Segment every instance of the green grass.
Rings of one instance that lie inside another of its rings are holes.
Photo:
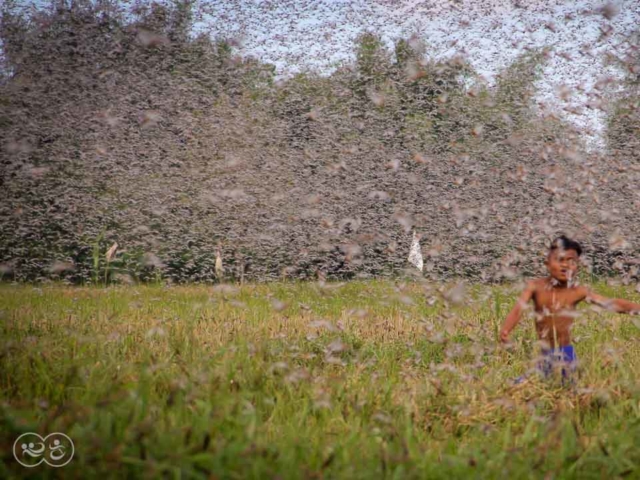
[[[472,286],[461,305],[447,305],[438,289],[445,286],[375,282],[351,282],[343,284],[302,283],[213,287],[198,286],[165,288],[157,286],[68,288],[60,286],[0,286],[0,477],[131,478],[529,478],[640,478],[640,444],[639,329],[630,317],[584,309],[573,330],[582,373],[574,388],[564,388],[556,382],[533,380],[515,387],[509,382],[530,368],[537,354],[531,319],[525,319],[517,329],[511,350],[496,345],[496,331],[514,301],[513,288]],[[67,433],[74,441],[77,451],[70,465],[57,469],[44,465],[28,470],[15,462],[11,450],[16,437],[27,431]],[[603,294],[638,300],[640,296],[630,288],[595,286]]]

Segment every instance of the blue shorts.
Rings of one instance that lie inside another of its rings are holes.
[[[538,363],[536,370],[545,378],[550,378],[556,369],[560,370],[562,377],[562,383],[573,380],[571,378],[576,369],[577,363],[577,359],[574,348],[571,344],[566,346],[550,349],[546,349],[542,351],[542,358]],[[526,379],[527,375],[524,375],[514,380],[514,384],[520,384]]]
[[[540,362],[538,367],[546,378],[553,375],[555,365],[560,369],[563,379],[567,379],[576,370],[577,359],[574,348],[571,344],[566,346],[544,350],[542,351],[543,358]]]

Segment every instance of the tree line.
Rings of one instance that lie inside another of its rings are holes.
[[[594,273],[622,273],[629,281],[638,273],[628,261],[638,249],[637,219],[630,204],[638,205],[638,107],[636,59],[622,59],[630,77],[625,93],[612,102],[606,155],[586,152],[580,133],[555,114],[540,114],[533,99],[548,51],[529,52],[501,72],[495,85],[484,84],[463,56],[437,60],[422,37],[399,39],[391,49],[373,32],[363,32],[354,44],[353,58],[328,75],[310,71],[279,79],[274,66],[243,54],[233,40],[194,33],[194,2],[138,2],[126,9],[118,2],[82,0],[26,10],[9,1],[2,7],[2,45],[0,135],[4,152],[1,159],[0,256],[3,278],[22,280],[63,279],[74,282],[171,280],[181,282],[364,277],[396,275],[405,272],[411,235],[416,231],[422,238],[426,275],[437,280],[460,276],[492,282],[532,273],[540,268],[539,254],[551,237],[562,230],[587,244]],[[225,274],[216,273],[216,251],[222,261]],[[111,258],[105,253],[117,243]]]

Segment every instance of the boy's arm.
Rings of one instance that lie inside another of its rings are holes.
[[[513,308],[506,318],[500,333],[500,340],[503,342],[507,342],[510,333],[521,319],[522,312],[526,306],[526,305],[532,298],[535,291],[535,286],[534,282],[529,282],[519,297]]]
[[[613,299],[595,293],[588,289],[585,291],[585,299],[588,303],[595,304],[601,307],[614,312],[619,313],[640,314],[640,304],[635,303],[624,299]]]

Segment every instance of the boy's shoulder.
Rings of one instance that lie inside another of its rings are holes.
[[[549,279],[546,277],[542,277],[538,278],[530,279],[526,284],[526,288],[534,291],[547,287],[549,283]]]
[[[542,290],[548,290],[553,288],[551,285],[549,277],[542,277],[529,280],[526,284],[526,289],[533,293],[538,292]],[[590,294],[591,290],[588,286],[582,285],[577,285],[570,287],[570,291],[574,292],[581,296],[586,296]]]

